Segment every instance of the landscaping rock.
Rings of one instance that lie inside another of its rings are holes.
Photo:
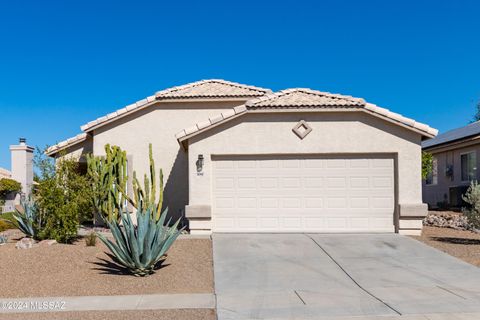
[[[48,240],[43,240],[39,242],[39,245],[43,245],[50,246],[58,243],[57,242],[56,240],[46,239]]]
[[[424,220],[423,223],[424,226],[441,227],[452,228],[458,230],[471,230],[472,228],[468,222],[467,217],[461,213],[453,212],[430,212]]]
[[[26,238],[23,238],[16,243],[16,248],[19,249],[29,249],[38,245],[36,241],[33,239],[25,237]]]

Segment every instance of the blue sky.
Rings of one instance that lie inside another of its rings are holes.
[[[473,116],[475,103],[480,99],[480,32],[480,1],[277,1],[106,1],[0,1],[0,146],[0,167],[10,167],[8,146],[24,135],[33,146],[50,145],[79,133],[80,125],[167,87],[207,78],[219,78],[266,87],[276,90],[292,87],[305,87],[356,96],[435,127],[443,131],[466,124]]]

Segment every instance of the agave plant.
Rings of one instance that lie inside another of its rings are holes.
[[[36,238],[37,234],[37,228],[39,224],[39,220],[40,218],[38,208],[35,202],[31,200],[32,201],[23,201],[21,204],[21,210],[16,209],[16,211],[12,215],[15,221],[8,221],[12,223],[21,231],[28,237]]]
[[[8,242],[8,238],[7,235],[1,235],[0,233],[0,245],[4,245]]]
[[[158,219],[155,218],[155,212],[156,208],[153,204],[144,209],[141,206],[137,211],[137,226],[134,225],[129,213],[124,211],[121,212],[121,223],[115,220],[111,221],[106,220],[116,242],[113,242],[98,232],[98,237],[108,248],[115,257],[118,263],[124,266],[135,276],[146,276],[153,273],[155,269],[164,259],[166,253],[183,229],[177,230],[180,219],[173,226],[169,227],[170,220],[165,224],[167,209],[162,213]]]

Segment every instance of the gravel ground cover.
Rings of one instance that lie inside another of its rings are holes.
[[[412,237],[426,244],[449,254],[476,266],[480,266],[480,234],[469,231],[461,230],[457,230],[450,228],[444,228],[424,226],[421,236],[412,236]]]
[[[9,243],[0,247],[1,298],[9,298],[71,296],[114,295],[169,293],[213,293],[212,243],[210,239],[178,239],[168,253],[167,259],[162,268],[152,275],[142,278],[134,277],[112,263],[111,258],[106,255],[107,249],[99,240],[95,247],[87,247],[83,239],[71,245],[57,244],[49,246],[43,245],[29,249],[15,249],[15,243],[21,235],[17,233],[9,236]]]
[[[152,320],[168,320],[172,319],[179,320],[189,320],[193,319],[200,320],[215,320],[215,314],[214,310],[202,309],[185,309],[183,310],[152,310],[130,311],[97,311],[75,312],[38,313],[32,313],[0,314],[0,320],[62,320],[66,319],[83,320],[129,320],[133,319]]]

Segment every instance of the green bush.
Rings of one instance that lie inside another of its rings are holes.
[[[473,227],[480,230],[480,186],[476,181],[472,181],[466,193],[462,196],[463,200],[470,206],[467,208],[462,208],[462,211],[467,218],[469,223]]]
[[[432,154],[428,152],[422,151],[422,179],[427,179],[428,175],[432,172],[433,168],[433,158]]]
[[[92,231],[85,237],[85,240],[86,246],[96,246],[96,243],[97,237],[96,233]]]
[[[43,151],[37,151],[35,159],[35,163],[39,173],[37,180],[38,183],[34,190],[34,197],[38,206],[40,214],[43,224],[39,234],[40,239],[52,238],[62,243],[71,243],[77,236],[77,229],[80,224],[85,221],[91,221],[93,218],[93,210],[91,201],[92,193],[91,185],[88,176],[81,174],[79,167],[79,159],[64,157],[57,159],[56,163],[45,156]]]
[[[13,192],[17,193],[21,191],[21,184],[15,180],[7,178],[4,178],[0,179],[0,197],[4,197],[8,194],[12,192]]]
[[[7,212],[9,213],[4,213],[0,214],[0,232],[2,232],[9,229],[14,229],[17,227],[14,225],[13,212]]]
[[[78,227],[79,226],[78,219],[78,208],[76,202],[68,202],[70,203],[63,204],[58,208],[50,213],[47,219],[45,227],[40,232],[40,238],[45,239],[54,239],[61,243],[70,243],[74,241],[77,237]]]

